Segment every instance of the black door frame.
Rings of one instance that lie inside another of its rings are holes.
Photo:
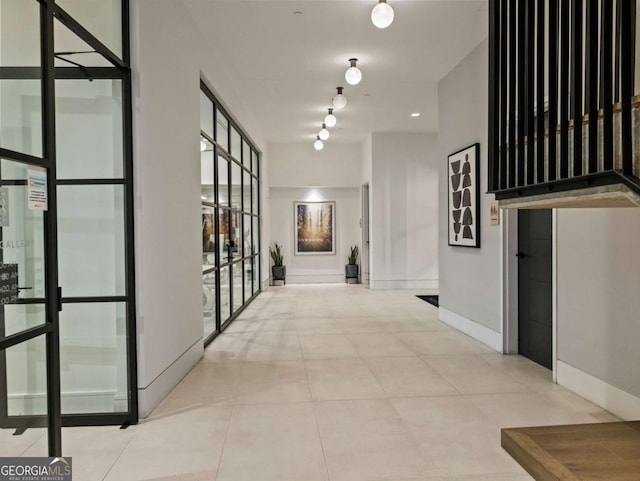
[[[502,262],[503,266],[502,273],[503,311],[502,315],[503,321],[502,331],[503,335],[503,353],[508,354],[518,354],[518,259],[516,255],[518,251],[518,209],[503,209],[501,213],[502,247]],[[553,382],[557,381],[557,304],[557,238],[558,214],[557,209],[552,209],[552,364]]]
[[[121,425],[137,424],[138,420],[136,304],[135,300],[134,217],[132,113],[132,96],[130,58],[130,27],[129,0],[122,0],[122,59],[115,54],[53,0],[23,0],[36,2],[40,7],[41,55],[41,67],[0,66],[0,79],[42,79],[43,159],[0,148],[0,155],[9,160],[42,166],[48,169],[49,210],[45,215],[45,229],[46,299],[30,299],[24,303],[46,303],[47,324],[8,337],[0,341],[0,349],[3,355],[5,349],[43,334],[47,335],[47,390],[49,422],[42,416],[9,417],[7,411],[6,400],[0,403],[0,428],[20,428],[49,425],[49,455],[62,456],[61,431],[62,426]],[[64,298],[59,286],[58,273],[57,224],[57,185],[98,185],[103,184],[122,184],[124,189],[125,271],[125,296]],[[109,302],[126,302],[127,330],[127,364],[128,412],[61,415],[59,312],[65,303],[86,303]],[[55,82],[61,79],[118,79],[122,81],[123,95],[123,179],[86,179],[58,181],[56,173],[56,139]],[[57,20],[100,55],[111,63],[111,67],[55,67],[54,27]],[[4,356],[0,356],[0,388],[6,387],[6,368]]]

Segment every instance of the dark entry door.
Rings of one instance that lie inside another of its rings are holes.
[[[551,210],[544,210],[520,210],[518,220],[519,294],[519,354],[524,356],[547,368],[552,370],[552,217]]]

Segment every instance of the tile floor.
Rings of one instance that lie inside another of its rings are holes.
[[[616,417],[551,382],[550,372],[521,357],[503,356],[438,321],[437,309],[406,291],[370,291],[360,286],[287,286],[267,290],[206,350],[204,358],[146,421],[122,431],[116,427],[68,428],[63,431],[65,454],[73,456],[76,481],[109,480],[214,481],[523,481],[532,479],[500,448],[500,427],[610,421]],[[47,446],[41,432],[30,430],[21,437],[0,436],[0,451],[43,456]]]

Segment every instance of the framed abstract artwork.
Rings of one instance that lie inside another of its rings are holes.
[[[480,227],[479,208],[480,200],[479,177],[479,158],[480,144],[477,143],[448,156],[448,242],[450,246],[456,246],[480,248]]]
[[[335,202],[330,202],[294,202],[294,255],[335,255]]]

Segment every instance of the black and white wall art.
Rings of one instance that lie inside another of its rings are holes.
[[[449,246],[458,246],[480,248],[479,205],[480,201],[479,190],[479,144],[475,144],[448,156],[448,205],[449,209],[448,228]]]

